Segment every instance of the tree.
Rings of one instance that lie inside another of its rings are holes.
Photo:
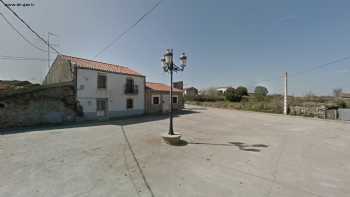
[[[257,86],[255,89],[255,93],[256,97],[263,97],[267,96],[268,92],[268,89],[266,87],[262,86]]]
[[[340,97],[342,93],[342,89],[340,88],[335,89],[333,91],[333,95],[336,97]]]
[[[337,100],[336,103],[337,107],[342,108],[347,108],[347,103],[343,100]]]
[[[232,102],[240,102],[241,100],[241,96],[237,94],[237,91],[233,88],[228,88],[225,93],[225,99]]]
[[[237,86],[236,93],[240,96],[248,96],[248,89],[247,88],[243,86],[239,86],[238,88]]]

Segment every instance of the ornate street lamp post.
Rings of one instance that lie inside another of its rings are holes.
[[[170,121],[169,126],[169,130],[168,135],[174,135],[173,124],[173,72],[184,71],[185,66],[186,68],[187,61],[187,57],[184,52],[180,57],[180,65],[178,66],[174,64],[173,59],[173,50],[171,49],[167,49],[165,54],[164,55],[161,59],[162,67],[164,71],[170,73],[170,108],[169,117]]]

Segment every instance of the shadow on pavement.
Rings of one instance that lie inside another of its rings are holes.
[[[146,115],[137,116],[131,117],[126,117],[122,118],[99,121],[98,120],[92,121],[87,121],[67,123],[44,125],[35,126],[31,127],[15,128],[4,129],[0,129],[0,135],[7,135],[19,133],[30,132],[42,131],[55,130],[75,128],[83,127],[87,127],[107,125],[117,125],[122,126],[142,123],[162,120],[170,118],[168,114],[148,114]],[[189,110],[191,109],[186,109],[174,112],[174,117],[179,117],[185,115],[196,113],[200,113],[200,112]]]
[[[250,145],[242,142],[238,142],[220,143],[214,143],[196,142],[188,142],[188,144],[201,145],[219,146],[234,146],[239,148],[239,150],[244,151],[256,152],[260,152],[262,150],[257,148],[266,148],[270,146],[263,144],[254,144]]]
[[[184,140],[180,139],[180,140],[178,144],[168,144],[171,146],[185,146],[189,144],[186,140]]]

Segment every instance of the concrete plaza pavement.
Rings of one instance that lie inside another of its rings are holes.
[[[81,197],[86,196],[169,196],[173,197],[186,196],[295,197],[309,196],[330,197],[350,197],[350,123],[320,120],[280,115],[188,106],[186,112],[175,117],[175,130],[182,133],[185,141],[179,146],[170,146],[161,141],[160,134],[168,130],[168,119],[164,116],[149,116],[117,121],[35,129],[30,129],[11,134],[0,135],[0,197],[39,196]]]

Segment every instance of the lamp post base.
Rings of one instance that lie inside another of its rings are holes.
[[[167,133],[162,134],[162,137],[165,142],[171,145],[179,145],[181,141],[181,135],[180,133],[176,133],[175,131],[174,135],[170,135]]]

